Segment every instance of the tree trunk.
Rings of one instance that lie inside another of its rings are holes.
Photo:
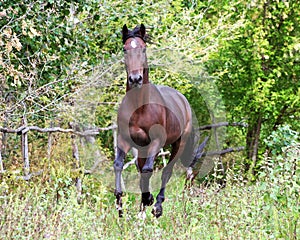
[[[245,171],[252,175],[254,174],[254,170],[257,162],[258,150],[259,146],[260,136],[262,121],[262,117],[259,113],[257,118],[253,120],[253,122],[249,124],[249,128],[248,130],[246,142],[247,148],[247,155],[249,162],[247,162],[245,167]]]

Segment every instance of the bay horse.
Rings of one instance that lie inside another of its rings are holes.
[[[153,195],[149,192],[149,181],[153,171],[154,163],[160,149],[165,146],[171,145],[171,154],[167,165],[164,167],[161,178],[162,182],[160,190],[156,198],[156,202],[152,211],[153,215],[159,218],[162,214],[162,204],[165,198],[165,188],[172,174],[174,164],[180,157],[182,164],[188,168],[193,160],[194,138],[192,124],[192,110],[187,100],[181,93],[174,89],[166,86],[158,86],[150,83],[146,52],[146,42],[147,38],[146,29],[143,24],[134,28],[133,30],[129,30],[125,24],[122,29],[122,35],[125,64],[127,75],[126,90],[126,94],[121,103],[118,110],[117,121],[118,128],[117,147],[117,153],[114,162],[116,203],[120,218],[122,215],[122,199],[121,176],[125,157],[129,150],[133,147],[138,150],[137,168],[140,173],[141,205],[140,211],[144,212],[146,206],[152,205],[154,201]]]

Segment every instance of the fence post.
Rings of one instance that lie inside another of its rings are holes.
[[[23,159],[24,165],[24,175],[25,177],[29,175],[30,169],[29,157],[28,150],[28,133],[29,129],[27,126],[27,121],[26,116],[23,116],[22,123],[24,128],[22,129],[21,134],[21,146]]]
[[[6,154],[6,142],[7,134],[4,132],[2,132],[2,134],[0,144],[0,167],[1,172],[4,172],[3,157],[5,158]],[[6,113],[4,117],[3,127],[7,127],[8,118],[7,113]]]
[[[222,176],[222,177],[219,181],[221,188],[225,187],[226,184],[225,171],[221,155],[219,155],[217,163],[217,172],[221,172]],[[220,145],[216,127],[214,127],[213,130],[213,132],[215,139],[217,149],[219,152],[221,148]],[[212,117],[212,123],[215,124],[216,124],[215,120],[215,116],[214,116],[213,112],[211,113]]]
[[[3,173],[4,171],[3,163],[2,158],[2,139],[0,139],[0,173]]]
[[[22,153],[24,164],[24,175],[27,176],[29,174],[30,170],[30,166],[28,150],[28,130],[26,127],[22,132],[21,139],[22,149]]]
[[[72,145],[73,157],[75,159],[75,163],[74,165],[77,172],[78,167],[79,169],[80,167],[80,161],[78,147],[76,141],[76,135],[72,134],[71,137],[72,141]],[[82,181],[80,177],[78,176],[77,176],[75,181],[75,185],[77,190],[77,202],[80,203],[81,203],[82,187]]]
[[[47,152],[47,156],[49,162],[50,161],[52,148],[52,134],[50,131],[48,134]],[[51,121],[50,126],[50,128],[53,128],[53,124]]]
[[[115,122],[113,125],[114,128],[112,129],[113,133],[113,137],[114,141],[113,144],[114,142],[114,149],[115,157],[116,159],[117,151],[117,133],[118,129],[117,131],[117,126]]]
[[[80,168],[80,160],[78,146],[76,142],[76,136],[75,134],[71,134],[72,150],[73,157],[75,160],[75,162],[74,167],[76,171]],[[80,203],[81,203],[82,187],[82,181],[80,177],[78,176],[76,176],[75,184],[77,191],[77,202]],[[72,124],[74,123],[69,123],[69,126],[73,129],[77,127]]]

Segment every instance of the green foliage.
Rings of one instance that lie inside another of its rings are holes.
[[[300,8],[296,1],[283,2],[279,1],[254,1],[250,2],[242,1],[234,1],[229,19],[234,22],[241,22],[240,27],[233,29],[231,38],[221,37],[218,41],[219,45],[217,50],[209,56],[209,60],[205,63],[210,73],[218,77],[217,83],[231,117],[235,121],[245,120],[249,125],[247,136],[247,157],[252,161],[257,158],[257,153],[261,154],[266,146],[262,140],[271,134],[271,130],[284,123],[288,123],[297,131],[299,131],[299,114],[300,102],[299,96],[300,82],[298,81],[300,73],[299,63],[299,24]],[[216,5],[211,9],[217,16],[228,12],[228,5]],[[255,166],[256,162],[250,164]]]
[[[267,144],[270,148],[273,156],[264,159],[264,163],[259,173],[259,187],[263,192],[263,198],[266,204],[265,208],[276,218],[275,227],[278,232],[278,237],[283,237],[287,235],[291,238],[297,236],[296,229],[298,226],[300,218],[299,198],[300,182],[300,164],[299,160],[300,155],[299,134],[293,131],[287,126],[282,126],[268,138]],[[283,219],[281,218],[282,214],[288,214],[290,219],[290,224],[287,225],[286,228],[282,228]]]
[[[194,187],[188,190],[183,189],[184,181],[178,181],[176,185],[168,186],[167,198],[164,204],[164,215],[158,219],[153,218],[150,208],[147,208],[147,215],[144,221],[138,218],[138,212],[140,196],[128,192],[123,198],[124,218],[120,219],[114,207],[114,194],[105,188],[93,176],[89,176],[84,186],[84,201],[78,206],[75,188],[69,187],[69,195],[61,198],[58,203],[47,193],[52,187],[37,183],[29,186],[23,185],[13,194],[0,197],[0,209],[2,217],[0,223],[0,238],[13,238],[26,239],[30,238],[95,239],[143,239],[147,238],[152,239],[160,238],[171,239],[217,239],[238,238],[265,239],[276,238],[291,239],[299,234],[299,183],[284,181],[277,185],[264,175],[256,184],[248,185],[240,176],[229,171],[226,189],[216,193],[217,187],[214,183],[208,188],[202,187]],[[276,194],[279,187],[280,196],[271,194]]]
[[[60,166],[53,167],[50,171],[50,177],[49,181],[51,182],[51,187],[50,187],[52,194],[52,195],[56,196],[57,200],[59,200],[62,198],[67,198],[71,195],[71,191],[70,187],[75,183],[73,181],[75,180],[74,175],[72,179],[71,169],[68,169],[64,166],[58,165]],[[49,194],[51,195],[50,191]]]
[[[300,149],[299,133],[294,131],[287,125],[281,126],[268,137],[265,141],[271,153],[271,157],[266,158],[262,167],[262,171],[260,173],[260,179],[264,180],[263,185],[266,191],[265,196],[266,201],[275,201],[279,207],[289,207],[289,204],[292,199],[299,199],[300,177],[300,167],[299,163]],[[298,212],[298,219],[299,217],[299,211],[295,210]]]
[[[287,148],[295,146],[299,143],[300,139],[299,138],[299,132],[297,132],[291,129],[289,125],[285,125],[278,127],[277,131],[273,131],[271,135],[265,140],[266,145],[268,146],[271,152],[273,157],[278,157],[283,154],[284,150]]]
[[[299,234],[299,127],[300,92],[299,37],[300,6],[296,0],[286,1],[239,1],[235,0],[213,1],[104,1],[100,0],[84,1],[61,1],[45,0],[31,1],[3,0],[0,4],[0,126],[19,127],[23,116],[27,117],[28,124],[48,127],[51,122],[62,127],[73,121],[82,129],[110,126],[115,120],[118,105],[125,91],[125,71],[122,61],[121,29],[124,23],[131,27],[143,22],[152,37],[152,44],[148,44],[147,51],[150,69],[150,80],[156,84],[164,84],[175,88],[187,96],[201,125],[225,120],[248,122],[248,130],[231,128],[226,132],[220,131],[226,146],[245,145],[245,136],[254,137],[260,117],[261,123],[258,145],[259,161],[254,164],[258,173],[257,182],[248,185],[239,173],[246,159],[236,163],[235,169],[227,168],[228,184],[224,191],[217,194],[213,183],[211,188],[193,188],[194,196],[183,192],[183,182],[168,188],[163,217],[158,220],[152,218],[149,209],[144,223],[137,218],[140,196],[128,192],[124,198],[125,219],[118,219],[113,204],[115,199],[111,190],[104,185],[108,178],[112,178],[112,172],[101,172],[102,168],[94,175],[83,177],[81,169],[74,170],[70,164],[73,160],[69,137],[53,135],[53,144],[50,159],[46,156],[45,137],[29,135],[31,170],[43,168],[43,174],[28,182],[18,179],[22,165],[18,136],[9,136],[6,140],[5,152],[2,156],[7,172],[1,175],[0,194],[0,238],[107,239],[155,238],[182,239],[276,238],[292,239]],[[95,162],[95,152],[100,145],[100,159],[105,167],[114,159],[112,132],[102,132],[93,146],[81,144],[80,159],[83,167],[89,167]],[[78,176],[83,178],[83,203],[78,206],[74,182]],[[265,150],[270,151],[271,156],[263,157]]]

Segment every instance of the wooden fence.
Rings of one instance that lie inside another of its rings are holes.
[[[78,147],[76,141],[76,137],[91,137],[93,138],[97,135],[102,131],[113,131],[114,141],[114,148],[116,153],[117,137],[117,126],[114,124],[108,127],[99,128],[95,128],[82,131],[79,130],[74,123],[69,123],[70,128],[66,129],[58,127],[41,128],[36,126],[30,126],[24,125],[16,129],[12,129],[0,126],[0,131],[4,136],[7,134],[15,134],[20,135],[21,141],[21,149],[24,166],[23,165],[24,175],[17,177],[21,179],[28,180],[33,176],[40,175],[43,171],[34,172],[34,173],[30,171],[30,163],[28,145],[28,132],[34,131],[48,134],[48,156],[50,159],[50,154],[52,147],[52,133],[62,133],[71,135],[72,143],[72,147],[73,155],[75,166],[80,166],[80,159]],[[222,150],[219,145],[219,141],[217,135],[215,134],[216,145],[218,149],[212,152],[205,152],[201,155],[204,156],[219,155],[221,156],[227,153],[236,151],[240,151],[244,150],[244,147],[230,148]],[[209,125],[201,126],[197,129],[200,131],[208,130],[212,130],[216,133],[216,129],[220,127],[233,126],[238,126],[247,127],[247,125],[240,123],[234,123],[222,122],[220,123],[216,123]],[[0,173],[4,173],[5,171],[3,164],[2,149],[2,141],[0,141]],[[85,174],[89,174],[94,172],[98,165],[101,160],[97,159],[91,169],[85,170]],[[124,168],[127,168],[131,163],[132,165],[136,161],[137,155],[136,151],[133,152],[134,157],[133,160],[125,164]],[[158,155],[163,157],[164,166],[166,163],[165,156],[171,153],[162,150]],[[77,183],[82,181],[79,179],[77,179]],[[221,166],[223,161],[220,161]],[[220,167],[224,170],[223,166]],[[78,186],[79,189],[82,186]]]

